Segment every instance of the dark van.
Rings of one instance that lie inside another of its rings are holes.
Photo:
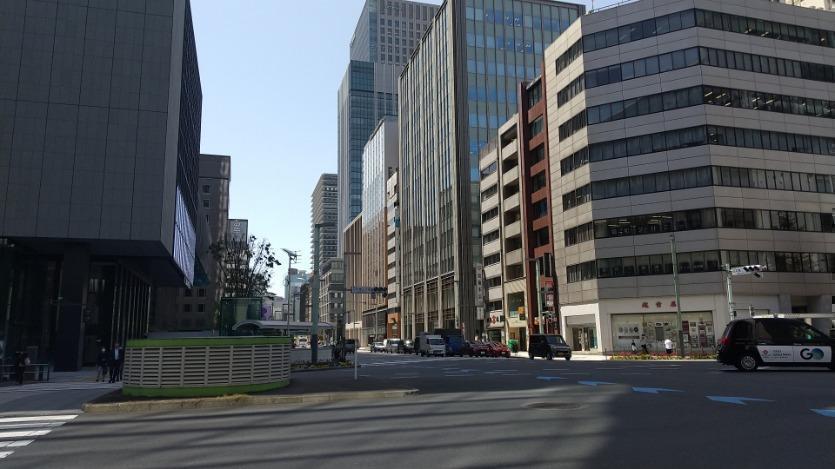
[[[754,371],[760,366],[813,366],[828,367],[835,371],[835,361],[833,361],[833,349],[835,341],[816,329],[799,320],[779,318],[756,318],[730,321],[717,345],[717,360],[721,363],[734,366],[742,371]]]
[[[529,336],[528,349],[530,360],[538,356],[551,360],[555,357],[563,357],[567,360],[571,359],[572,352],[570,347],[560,335],[533,334]]]

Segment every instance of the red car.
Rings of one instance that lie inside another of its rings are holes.
[[[492,356],[490,347],[487,343],[479,342],[467,342],[465,346],[464,353],[468,354],[471,357],[481,357]]]
[[[488,344],[489,350],[490,348],[489,356],[494,357],[501,357],[510,358],[511,354],[509,349],[504,344],[497,342],[493,342]]]

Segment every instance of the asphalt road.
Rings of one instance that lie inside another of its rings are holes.
[[[162,467],[401,468],[517,467],[636,468],[828,468],[835,467],[835,410],[830,417],[826,409],[835,409],[835,373],[826,371],[764,370],[748,375],[710,362],[589,362],[556,360],[425,358],[411,356],[363,355],[359,379],[374,388],[420,388],[419,395],[401,399],[276,407],[254,407],[226,410],[117,415],[79,415],[11,452],[0,465],[18,468],[100,467],[153,468]],[[312,389],[330,382],[349,388],[353,370],[308,373],[303,378]]]

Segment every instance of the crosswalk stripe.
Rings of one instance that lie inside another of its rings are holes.
[[[63,414],[61,415],[52,415],[34,416],[16,417],[0,418],[0,424],[9,423],[52,421],[67,421],[75,419],[79,414]]]
[[[9,448],[14,447],[23,447],[28,445],[32,443],[34,440],[19,440],[17,441],[4,441],[0,442],[0,447],[5,447]]]
[[[31,423],[0,424],[0,430],[9,430],[25,428],[36,428],[57,427],[62,425],[66,422],[33,422]]]
[[[42,436],[48,434],[53,430],[49,430],[41,430],[19,431],[14,431],[0,432],[0,439],[13,439],[30,437],[35,436]]]
[[[6,451],[4,452],[0,452],[0,459],[4,459],[5,458],[13,453],[13,451]]]

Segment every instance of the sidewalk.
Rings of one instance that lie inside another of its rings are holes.
[[[609,357],[601,354],[597,354],[578,352],[573,352],[572,354],[571,361],[605,361],[609,360]],[[529,359],[528,351],[519,351],[521,352],[511,353],[511,356],[515,358],[520,358]],[[536,360],[545,360],[545,358],[536,357]],[[555,360],[564,360],[564,358],[555,358]]]

